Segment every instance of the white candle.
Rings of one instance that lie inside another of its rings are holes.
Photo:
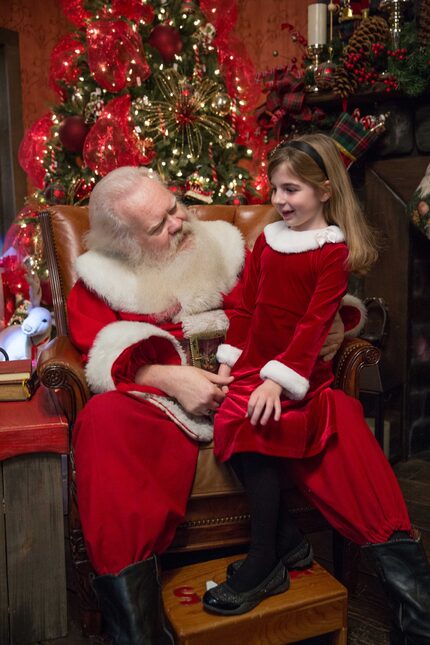
[[[324,45],[327,41],[327,5],[324,3],[315,3],[308,6],[308,45]]]

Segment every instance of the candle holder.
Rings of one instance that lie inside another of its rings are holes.
[[[311,61],[311,62],[305,69],[306,73],[312,73],[314,78],[313,84],[307,84],[305,87],[305,91],[315,93],[319,92],[320,90],[316,83],[315,78],[318,68],[321,62],[321,56],[324,50],[324,46],[316,44],[317,45],[309,45],[307,49],[307,54]]]
[[[388,20],[390,27],[391,39],[393,48],[398,49],[400,44],[400,39],[403,23],[403,12],[404,10],[410,2],[410,0],[382,0],[379,5],[379,10],[388,12]]]

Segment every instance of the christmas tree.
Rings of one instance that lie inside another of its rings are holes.
[[[59,0],[65,14],[76,28],[58,43],[52,53],[49,74],[50,85],[58,95],[58,103],[28,130],[21,145],[19,157],[21,164],[37,188],[37,197],[40,203],[84,203],[98,180],[115,167],[127,165],[145,165],[156,170],[172,189],[188,201],[224,203],[239,203],[256,197],[245,161],[261,146],[253,114],[256,99],[253,66],[232,30],[238,17],[235,0],[118,0]]]

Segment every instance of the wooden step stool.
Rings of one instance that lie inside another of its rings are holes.
[[[206,581],[224,582],[227,565],[241,556],[234,556],[188,566],[165,572],[163,576],[163,597],[165,612],[175,634],[177,645],[235,645],[240,642],[249,645],[282,645],[333,632],[333,645],[347,645],[347,590],[316,562],[309,570],[292,572],[290,589],[286,592],[267,598],[249,613],[230,617],[207,613],[202,607],[201,599],[206,589]]]

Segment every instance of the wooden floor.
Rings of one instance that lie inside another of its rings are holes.
[[[389,645],[389,617],[385,597],[377,579],[363,559],[360,568],[360,575],[356,592],[349,598],[348,624],[349,628],[348,645]],[[430,451],[420,454],[418,458],[396,465],[395,470],[405,497],[413,524],[420,532],[430,561]],[[77,608],[76,597],[71,588],[69,594],[69,635],[65,638],[47,641],[38,645],[91,645],[91,640],[81,637]],[[317,559],[322,565],[330,570],[330,534],[318,534],[312,541],[314,545]],[[303,645],[327,645],[330,641],[326,636],[301,642]],[[221,645],[237,645],[225,643]]]

